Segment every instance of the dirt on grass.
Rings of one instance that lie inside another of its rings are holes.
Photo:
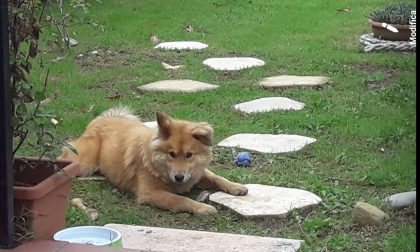
[[[397,73],[400,72],[395,68],[382,66],[374,65],[367,63],[360,63],[362,64],[357,64],[350,66],[350,68],[356,70],[370,74],[383,73],[386,77],[382,80],[369,79],[364,82],[366,90],[372,91],[377,90],[393,85],[395,82]]]
[[[168,54],[161,51],[156,50],[132,49],[97,49],[93,50],[89,50],[88,52],[82,53],[76,56],[76,62],[78,67],[80,71],[84,72],[88,72],[102,69],[107,68],[121,66],[126,67],[130,67],[141,64],[143,62],[147,61],[164,62],[171,65],[178,65],[179,63],[180,55],[177,53]]]

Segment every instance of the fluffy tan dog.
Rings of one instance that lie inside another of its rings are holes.
[[[212,214],[218,212],[213,206],[195,201],[189,198],[179,195],[190,191],[193,186],[217,189],[235,195],[247,195],[247,188],[243,186],[216,175],[207,168],[212,159],[212,149],[213,129],[209,124],[175,120],[163,113],[156,113],[158,129],[152,129],[145,127],[142,123],[128,108],[120,107],[107,110],[89,124],[81,137],[75,141],[71,143],[77,150],[77,155],[67,148],[63,148],[63,154],[58,158],[75,160],[81,164],[83,176],[89,175],[97,171],[104,175],[113,185],[124,191],[131,191],[136,195],[139,202],[178,212],[190,212],[196,214]]]

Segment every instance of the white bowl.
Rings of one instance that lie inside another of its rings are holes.
[[[72,243],[86,244],[90,244],[98,246],[122,247],[121,238],[122,237],[120,232],[114,229],[106,227],[100,226],[81,226],[77,227],[73,227],[61,230],[54,234],[54,240],[61,241],[66,241]]]

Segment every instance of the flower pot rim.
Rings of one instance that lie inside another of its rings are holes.
[[[402,25],[403,24],[391,24],[385,23],[392,26],[398,29],[409,29],[410,25],[406,24]],[[373,19],[368,18],[368,21],[372,26],[384,28],[382,27],[382,23],[383,23],[385,22],[380,22],[372,20]]]
[[[80,169],[80,165],[76,162],[72,162],[68,160],[60,160],[54,161],[50,159],[46,158],[32,157],[15,157],[15,159],[24,159],[30,161],[37,162],[37,161],[61,163],[63,164],[67,164],[63,169],[63,171],[59,171],[54,173],[36,185],[27,187],[23,186],[13,186],[14,196],[15,199],[28,200],[34,199],[38,199],[42,197],[48,193],[53,190],[58,186],[73,178],[73,177],[77,175]]]

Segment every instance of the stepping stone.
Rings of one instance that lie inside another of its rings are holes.
[[[252,252],[256,251],[261,252],[270,252],[274,251],[285,252],[296,252],[304,241],[291,239],[243,235],[187,230],[128,225],[118,224],[108,224],[104,226],[121,231],[122,237],[122,244],[123,248],[132,249],[137,249],[143,251],[161,251],[184,252],[239,252]]]
[[[136,87],[141,91],[151,91],[172,92],[182,92],[187,93],[210,90],[219,87],[216,85],[186,79],[184,80],[167,80],[159,81],[143,85]]]
[[[259,59],[248,57],[233,57],[231,58],[210,58],[203,61],[203,64],[213,69],[218,70],[229,70],[227,71],[239,70],[252,67],[261,66],[265,65],[265,62]]]
[[[258,83],[262,86],[266,88],[277,88],[295,86],[320,86],[329,82],[330,78],[322,76],[305,76],[285,75],[279,75],[281,76],[268,77],[263,79]]]
[[[155,49],[174,50],[200,50],[208,47],[208,45],[200,42],[192,41],[176,41],[174,42],[164,42],[159,44],[154,47]]]
[[[149,128],[157,128],[158,126],[157,121],[149,121],[147,122],[143,122],[144,125]]]
[[[246,113],[250,113],[267,112],[275,110],[300,110],[304,108],[305,104],[300,102],[295,101],[288,98],[282,97],[268,97],[266,98],[262,98],[234,105],[235,109]]]
[[[416,191],[411,191],[409,192],[404,192],[392,195],[386,198],[385,201],[389,202],[392,207],[397,208],[407,207],[416,204]]]
[[[234,135],[227,138],[218,143],[218,146],[225,147],[241,148],[255,151],[265,153],[283,153],[296,151],[302,149],[303,147],[316,141],[316,139],[308,137],[297,135],[292,135],[280,134],[276,135],[270,134],[260,134],[244,133]]]
[[[209,200],[216,203],[223,205],[229,208],[243,216],[248,217],[262,217],[275,216],[282,217],[287,215],[287,213],[293,210],[312,206],[316,205],[322,201],[322,199],[316,195],[310,192],[304,190],[256,184],[249,184],[245,185],[248,189],[248,194],[244,196],[235,196],[222,192],[217,192],[210,195]]]

